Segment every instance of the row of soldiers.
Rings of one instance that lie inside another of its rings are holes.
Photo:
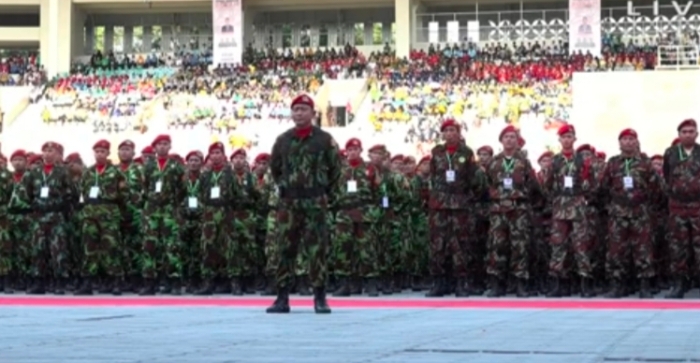
[[[446,143],[421,160],[391,154],[383,144],[368,149],[369,161],[362,160],[362,141],[351,138],[344,147],[340,179],[329,192],[328,216],[332,236],[328,252],[330,283],[339,297],[364,292],[371,296],[394,293],[409,287],[417,291],[432,283],[428,296],[481,295],[487,287],[489,296],[502,296],[511,288],[519,297],[541,292],[554,297],[580,292],[582,296],[594,296],[609,285],[609,297],[620,297],[638,289],[643,298],[662,286],[660,277],[672,279],[671,297],[683,297],[692,260],[682,228],[692,228],[693,216],[668,218],[668,193],[684,193],[677,179],[693,188],[695,183],[687,174],[698,168],[693,133],[684,136],[683,129],[697,129],[691,119],[679,125],[680,142],[663,156],[649,158],[640,153],[635,131],[626,129],[619,136],[622,154],[606,161],[586,144],[574,150],[575,129],[568,124],[559,130],[563,153],[544,153],[539,159],[541,170],[536,173],[521,148],[525,144],[515,127],[506,127],[499,137],[504,151],[495,155],[490,147],[478,148],[476,155],[460,138],[459,125],[448,119],[441,127]],[[17,150],[10,158],[15,173],[3,168],[0,183],[0,229],[0,274],[4,290],[25,289],[30,293],[59,292],[71,289],[78,293],[137,291],[142,294],[181,293],[183,285],[191,292],[204,295],[220,292],[239,294],[263,289],[265,294],[275,294],[279,239],[278,190],[268,170],[269,154],[259,154],[250,168],[245,150],[235,150],[228,163],[222,143],[211,144],[206,157],[195,150],[182,159],[170,153],[170,137],[162,134],[136,159],[133,142],[125,141],[118,145],[120,164],[108,163],[110,144],[103,139],[94,145],[96,165],[86,168],[74,153],[63,160],[61,144],[46,142],[39,157]],[[318,282],[310,281],[310,254],[299,253],[295,265],[296,291],[307,295]],[[696,210],[691,206],[680,209],[683,216]],[[671,222],[668,236],[662,232],[666,220]],[[694,202],[684,196],[683,203]]]

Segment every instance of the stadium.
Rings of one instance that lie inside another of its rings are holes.
[[[698,209],[700,150],[695,142],[700,111],[700,6],[693,1],[639,0],[359,0],[352,2],[333,0],[6,0],[0,2],[0,322],[0,356],[9,362],[88,361],[344,362],[561,361],[700,361],[697,323],[700,253]],[[306,140],[325,140],[326,131],[332,141],[316,158],[293,157]],[[285,320],[261,312],[272,303],[267,313],[314,312],[334,314],[327,320],[293,313]],[[328,180],[314,168],[340,180],[332,191],[309,187]],[[305,250],[289,253],[292,237],[304,230]],[[298,134],[305,109],[317,132]],[[291,188],[282,178],[306,180],[305,188]],[[337,196],[360,193],[362,201]]]

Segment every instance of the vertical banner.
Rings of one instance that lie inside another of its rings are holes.
[[[480,24],[478,20],[476,21],[468,21],[467,28],[467,33],[468,41],[477,43],[481,41],[480,36]]]
[[[601,0],[569,0],[569,49],[570,53],[579,52],[586,53],[590,52],[594,56],[600,56],[602,46],[601,33]]]
[[[429,43],[434,44],[440,43],[439,42],[439,23],[437,22],[429,22]]]
[[[213,62],[215,66],[222,64],[238,64],[242,63],[243,44],[242,13],[242,0],[213,0],[213,6],[212,12],[213,16]]]
[[[459,31],[459,21],[448,21],[447,24],[447,42],[450,43],[458,43],[460,42]]]

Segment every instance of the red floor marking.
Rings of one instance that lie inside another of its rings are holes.
[[[334,308],[366,308],[385,309],[410,308],[492,309],[562,309],[595,310],[607,309],[612,310],[700,310],[700,300],[682,300],[678,301],[660,300],[584,300],[562,299],[414,299],[360,298],[329,298],[329,305]],[[208,298],[192,297],[114,297],[98,296],[94,297],[16,296],[0,296],[0,307],[147,307],[268,307],[272,302],[273,298],[241,297],[212,297]],[[291,305],[295,307],[312,307],[312,298],[292,298]]]

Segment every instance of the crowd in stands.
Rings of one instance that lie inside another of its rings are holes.
[[[39,61],[37,53],[28,53],[14,52],[0,55],[0,86],[38,86],[42,84],[46,81],[45,75]]]

